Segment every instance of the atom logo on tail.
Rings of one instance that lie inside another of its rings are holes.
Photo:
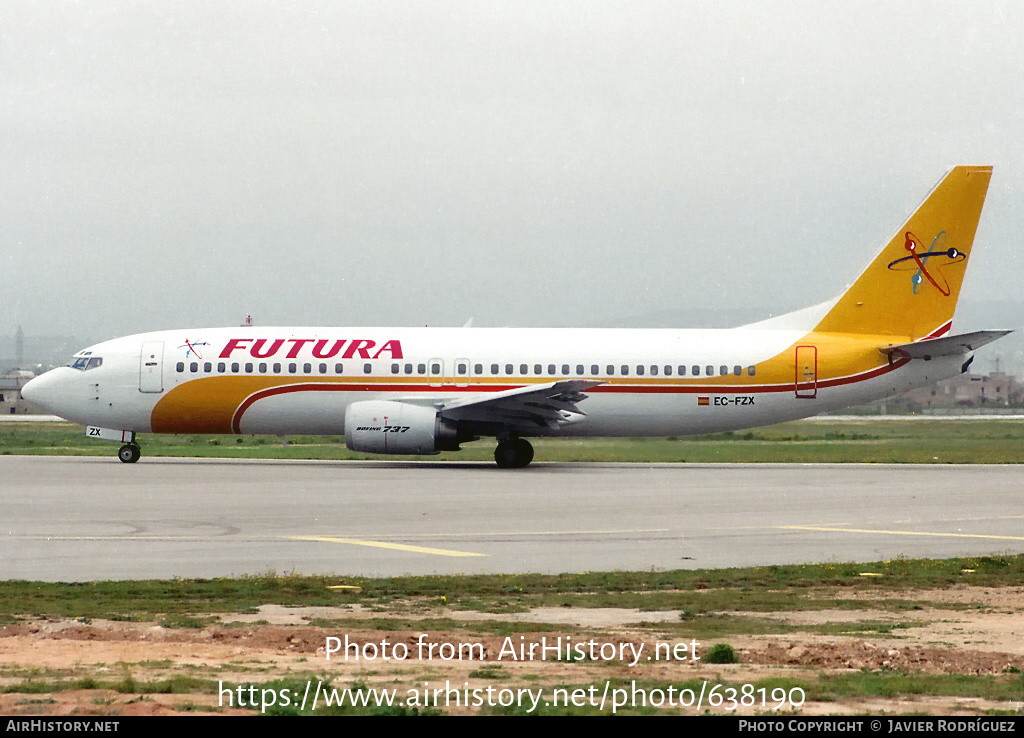
[[[906,231],[904,247],[910,254],[888,263],[888,269],[894,271],[903,271],[912,270],[916,273],[911,276],[912,293],[918,295],[918,288],[926,279],[942,294],[947,297],[951,295],[951,287],[941,271],[942,267],[965,260],[968,255],[953,247],[944,248],[946,232],[942,230],[936,235],[927,251],[923,251],[923,244],[912,232]],[[937,263],[929,264],[929,261],[936,259]]]

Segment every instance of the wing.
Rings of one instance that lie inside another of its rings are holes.
[[[453,420],[502,425],[523,433],[536,433],[539,429],[556,430],[563,424],[580,421],[587,415],[576,406],[587,397],[585,391],[603,382],[588,380],[564,380],[542,385],[532,385],[485,395],[477,395],[436,405],[443,416]]]

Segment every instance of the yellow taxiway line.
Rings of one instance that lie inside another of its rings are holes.
[[[992,539],[1001,540],[1012,540],[1019,541],[1024,540],[1024,536],[1013,536],[982,534],[907,531],[876,529],[859,529],[835,527],[820,527],[795,525],[793,526],[779,526],[780,529],[812,531],[897,535],[945,537]]]
[[[417,546],[379,541],[334,537],[310,536],[287,536],[291,540],[297,540],[338,543],[389,549],[417,553],[422,553],[434,555],[456,557],[483,557],[488,555],[486,554]]]

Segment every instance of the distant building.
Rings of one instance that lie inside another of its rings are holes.
[[[931,386],[913,390],[902,395],[898,399],[918,405],[922,408],[985,407],[1000,407],[1021,406],[1024,402],[1024,385],[1015,377],[1003,372],[993,372],[987,375],[973,374],[963,374]]]
[[[0,414],[15,414],[19,415],[26,414],[46,414],[44,410],[23,399],[21,395],[21,388],[35,376],[30,370],[13,370],[0,377]]]
[[[89,343],[70,336],[26,336],[20,325],[14,335],[0,335],[0,373],[8,374],[12,371],[29,367],[40,373],[51,367],[66,365],[70,357],[78,350]]]

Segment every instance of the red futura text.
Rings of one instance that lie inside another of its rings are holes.
[[[221,359],[231,358],[235,350],[247,351],[252,357],[262,359],[277,356],[282,350],[286,350],[284,358],[295,359],[307,344],[312,344],[311,353],[314,358],[325,359],[339,356],[344,359],[360,358],[367,359],[387,358],[402,359],[403,355],[400,341],[394,339],[386,341],[377,349],[375,340],[361,339],[337,339],[277,338],[273,339],[259,338],[237,338],[229,340],[219,355]]]

